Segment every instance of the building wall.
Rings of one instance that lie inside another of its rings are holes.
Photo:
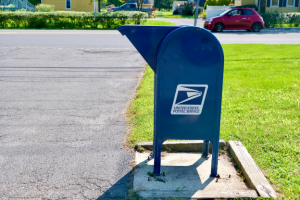
[[[242,4],[241,5],[242,1],[243,0],[234,0],[235,2],[234,1],[235,6],[241,6]]]
[[[269,7],[266,7],[266,12],[274,12],[278,11],[276,12],[281,13],[295,12],[299,12],[299,7],[279,7],[275,8],[271,7],[273,8]]]
[[[71,9],[66,9],[66,0],[42,0],[42,3],[45,4],[50,4],[55,5],[55,10],[58,11],[78,11],[89,12],[93,12],[94,10],[94,5],[93,1],[90,5],[90,0],[71,0]],[[96,4],[96,12],[97,10],[97,2]]]
[[[266,5],[265,9],[266,13],[269,12],[276,12],[276,11],[280,13],[297,12],[299,12],[300,10],[299,3],[300,5],[300,0],[296,0],[295,3],[295,7],[286,7],[286,0],[279,0],[279,7],[270,7],[271,3],[271,1],[270,0],[266,0]]]
[[[242,0],[242,5],[256,5],[256,3],[257,5],[256,0]]]

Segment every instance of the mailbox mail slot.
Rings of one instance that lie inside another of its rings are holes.
[[[154,157],[154,173],[160,176],[161,154],[161,147],[164,141],[170,139],[197,140],[204,140],[204,144],[202,156],[208,156],[208,145],[210,141],[213,146],[211,172],[211,176],[217,176],[220,125],[224,59],[223,51],[219,42],[213,34],[201,28],[189,26],[152,26],[126,25],[118,28],[119,31],[128,38],[155,72],[154,127],[154,145],[153,149]]]

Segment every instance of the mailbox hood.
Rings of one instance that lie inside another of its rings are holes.
[[[155,73],[156,71],[157,59],[157,54],[159,46],[164,38],[170,33],[175,30],[179,28],[181,28],[181,26],[151,26],[131,25],[126,25],[119,27],[118,30],[122,35],[126,35],[127,37],[141,55],[150,66],[153,70]]]

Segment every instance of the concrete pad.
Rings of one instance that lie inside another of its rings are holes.
[[[201,152],[203,148],[203,145],[204,141],[202,140],[189,140],[185,141],[165,141],[162,146],[162,151],[186,152]],[[145,149],[152,151],[153,146],[153,142],[141,142],[136,144],[136,148],[139,147],[139,146],[144,148]],[[223,140],[219,140],[219,147],[223,149],[226,145],[225,141]],[[210,142],[209,147],[210,152],[212,149],[212,145]]]
[[[154,159],[148,160],[149,153],[140,153],[136,152],[136,158],[135,158],[137,166],[134,173],[133,189],[143,198],[165,198],[169,197],[194,198],[231,198],[242,197],[257,198],[257,194],[255,190],[249,189],[238,174],[229,158],[225,155],[220,156],[218,170],[220,177],[217,182],[217,178],[210,177],[211,163],[211,157],[207,160],[201,157],[201,153],[162,153],[161,172],[165,172],[165,176],[159,176],[166,182],[160,182],[151,177],[149,182],[147,172],[153,172]]]

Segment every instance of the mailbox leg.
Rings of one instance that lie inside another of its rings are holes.
[[[202,157],[206,158],[208,156],[209,150],[209,140],[204,140],[203,146],[203,150]]]
[[[212,174],[209,176],[213,177],[217,177],[218,175],[217,170],[218,172],[218,154],[219,146],[219,142],[218,140],[214,140],[212,146],[213,144],[212,157],[211,173]]]
[[[154,172],[153,172],[156,176],[160,176],[161,159],[161,147],[163,143],[161,142],[156,142],[154,145],[154,150],[153,148],[154,152]]]

